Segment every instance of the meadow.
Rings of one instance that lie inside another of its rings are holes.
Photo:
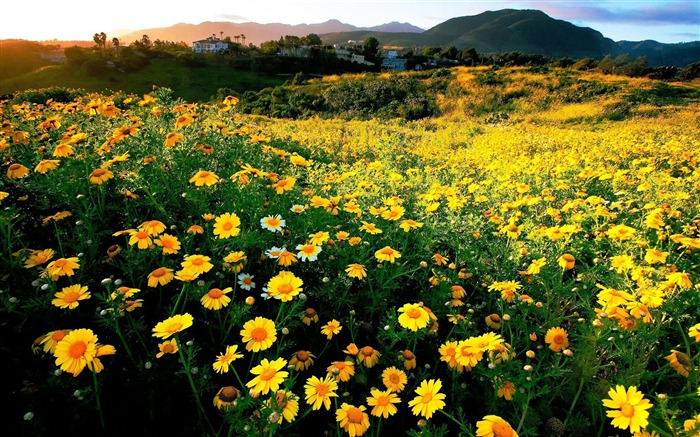
[[[458,68],[413,76],[431,89],[432,117],[416,119],[307,113],[306,118],[286,119],[242,113],[246,103],[236,95],[208,103],[191,103],[174,97],[172,89],[156,86],[148,94],[72,92],[27,91],[0,103],[0,150],[3,160],[0,182],[0,300],[6,428],[10,435],[71,434],[421,436],[700,436],[700,205],[700,83],[674,83],[559,70]],[[329,83],[391,79],[390,73],[317,78],[306,85],[315,90]]]

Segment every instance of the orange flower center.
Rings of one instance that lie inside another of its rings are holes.
[[[159,268],[152,272],[152,276],[157,278],[165,275],[166,273],[165,269],[163,268]]]
[[[63,267],[67,264],[67,260],[63,259],[59,259],[54,262],[54,266],[57,267]]]
[[[191,264],[196,266],[200,266],[202,265],[204,261],[200,258],[196,258],[191,261]]]
[[[227,222],[222,225],[223,230],[228,231],[233,228],[233,224],[230,222]]]
[[[403,356],[404,360],[414,360],[415,358],[414,354],[410,351],[407,350],[403,352]]]
[[[93,171],[93,176],[95,177],[99,177],[103,176],[106,172],[105,170],[101,169],[97,169]]]
[[[297,360],[303,362],[308,360],[309,358],[309,354],[305,351],[301,351],[297,353]]]
[[[433,399],[433,394],[431,393],[426,393],[422,398],[421,402],[426,404],[431,402],[430,401]]]
[[[164,346],[163,347],[162,352],[167,353],[174,353],[175,351],[175,345],[171,343],[168,343]]]
[[[554,343],[559,344],[563,344],[566,340],[563,334],[558,334],[554,336],[553,341]]]
[[[418,308],[410,308],[406,313],[408,316],[409,317],[413,319],[417,319],[421,317],[422,313],[421,312]]]
[[[197,176],[201,179],[205,179],[209,177],[211,172],[203,171]]]
[[[251,332],[251,337],[254,341],[259,342],[266,339],[267,337],[267,331],[263,328],[256,328]]]
[[[361,410],[359,408],[355,407],[351,407],[351,408],[347,410],[347,417],[349,422],[356,423],[361,423],[363,419],[363,414]]]
[[[398,384],[400,381],[400,377],[398,374],[394,373],[389,376],[389,380],[394,384]]]
[[[233,387],[229,386],[222,388],[219,393],[219,399],[222,401],[227,402],[231,402],[237,398],[238,396],[238,390]]]
[[[313,254],[315,251],[315,247],[311,246],[304,246],[302,249],[303,252],[309,254]]]
[[[289,284],[283,284],[279,286],[279,293],[284,294],[290,294],[293,289],[293,287]]]
[[[180,331],[182,327],[182,323],[173,323],[167,328],[167,332],[174,333],[178,332]]]
[[[362,354],[366,356],[370,356],[374,354],[374,350],[373,348],[369,346],[366,346],[361,349]]]
[[[207,293],[210,298],[216,299],[220,298],[224,295],[223,291],[217,288],[213,288],[215,289],[212,289]]]
[[[87,349],[87,344],[84,342],[80,341],[80,342],[73,343],[70,347],[68,352],[71,358],[78,358],[82,357]]]
[[[489,317],[492,322],[496,323],[500,322],[500,316],[496,314],[491,314]]]
[[[390,402],[389,397],[387,396],[382,396],[378,398],[377,399],[377,405],[380,406],[385,406],[389,404]]]
[[[394,251],[390,248],[385,248],[381,250],[380,253],[384,255],[392,255]]]
[[[316,386],[316,392],[317,396],[325,396],[329,391],[329,387],[325,384],[320,384]]]
[[[71,292],[67,292],[63,298],[64,302],[71,303],[76,301],[79,299],[80,295],[78,292],[72,291]]]
[[[264,370],[263,370],[261,374],[260,375],[260,380],[264,381],[268,381],[270,380],[276,375],[277,371],[273,368],[269,368]]]
[[[10,165],[9,170],[11,171],[15,171],[21,168],[21,166],[20,165],[15,163],[15,164]]]
[[[630,418],[634,416],[635,412],[635,410],[633,406],[628,403],[624,403],[621,407],[621,412],[623,416],[628,417]]]
[[[57,342],[61,340],[65,337],[67,333],[65,331],[61,330],[62,331],[57,331],[52,334],[51,339]]]
[[[139,239],[145,239],[149,238],[149,234],[147,232],[143,231],[139,231],[136,233],[136,237]]]
[[[514,435],[512,429],[508,423],[504,421],[499,421],[492,424],[492,429],[494,437],[511,437]]]

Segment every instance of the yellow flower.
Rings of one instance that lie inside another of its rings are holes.
[[[239,396],[239,392],[235,387],[231,386],[225,386],[220,389],[215,396],[213,400],[213,405],[221,410],[226,410],[232,406],[234,402]]]
[[[633,238],[635,233],[636,233],[636,229],[630,227],[622,224],[620,225],[616,225],[609,229],[607,233],[608,237],[614,240],[624,241]]]
[[[88,291],[88,287],[76,284],[64,288],[59,292],[55,293],[56,298],[51,301],[53,305],[63,309],[67,309],[71,310],[77,308],[80,300],[90,299],[91,295]]]
[[[350,377],[355,374],[354,366],[353,362],[349,361],[333,361],[327,369],[327,373],[334,376],[341,381],[345,382],[349,381]]]
[[[612,423],[613,426],[620,429],[628,429],[633,433],[645,429],[648,424],[648,420],[649,412],[645,410],[651,409],[652,405],[648,399],[644,399],[644,395],[640,392],[638,392],[636,387],[632,386],[628,389],[621,385],[617,385],[615,389],[610,389],[608,393],[610,399],[603,399],[603,405],[612,410],[607,412],[608,418],[613,418]]]
[[[545,337],[545,341],[549,346],[550,349],[556,352],[559,352],[567,348],[569,345],[567,332],[563,329],[559,327],[553,327],[548,330]]]
[[[151,238],[148,232],[139,230],[140,231],[130,231],[130,238],[128,242],[129,246],[137,245],[137,248],[142,250],[147,249],[151,246],[152,242]]]
[[[43,250],[37,250],[32,252],[24,262],[24,268],[31,268],[43,264],[47,262],[52,258],[55,253],[52,249],[47,249]]]
[[[196,187],[197,186],[202,186],[204,185],[211,186],[217,183],[219,178],[215,173],[208,171],[204,171],[200,170],[193,176],[189,180],[190,183],[194,183]]]
[[[195,254],[186,257],[184,261],[181,263],[182,269],[197,275],[207,272],[213,268],[213,264],[209,262],[211,258],[207,256]]]
[[[221,239],[237,236],[240,231],[239,227],[241,223],[239,217],[234,213],[226,213],[216,217],[213,234],[217,236]]]
[[[56,357],[55,364],[63,370],[76,376],[82,372],[86,365],[93,363],[97,355],[97,336],[89,329],[78,329],[72,331],[63,337],[58,343],[54,352],[54,356]]]
[[[482,421],[477,421],[476,437],[518,437],[518,434],[512,428],[509,423],[498,416],[492,415],[486,415]]]
[[[439,410],[445,407],[446,403],[442,400],[447,396],[444,394],[439,392],[441,385],[440,379],[432,379],[428,380],[423,380],[418,388],[415,389],[416,397],[407,404],[412,408],[413,414],[417,416],[420,415],[427,419],[431,418],[435,411]]]
[[[296,179],[292,177],[286,177],[288,178],[278,180],[272,187],[276,192],[278,194],[282,194],[286,191],[291,191],[295,184]]]
[[[9,166],[7,172],[7,177],[10,179],[19,179],[23,178],[27,176],[29,172],[28,168],[20,164],[14,163]]]
[[[274,398],[269,399],[265,402],[266,406],[273,408],[274,412],[280,415],[277,423],[280,424],[285,420],[290,423],[295,419],[299,409],[298,397],[289,391],[283,390],[278,390],[275,394]]]
[[[162,252],[164,255],[171,254],[177,254],[181,246],[181,245],[177,237],[165,233],[160,235],[159,239],[156,239],[152,242],[156,245],[162,247]]]
[[[313,359],[315,356],[308,351],[301,350],[294,353],[289,361],[289,366],[294,366],[296,371],[302,371],[308,369],[313,363]]]
[[[388,261],[393,264],[397,258],[400,258],[401,256],[400,252],[397,251],[386,245],[385,247],[375,252],[376,259],[380,262]]]
[[[378,361],[381,354],[375,349],[370,346],[365,346],[359,350],[358,356],[358,360],[366,366],[364,367],[370,368],[374,366]]]
[[[363,265],[361,264],[355,263],[347,266],[345,270],[349,277],[354,278],[361,279],[366,278],[367,274]]]
[[[34,170],[36,172],[43,174],[47,173],[49,171],[53,170],[58,167],[58,166],[60,162],[59,160],[41,160],[36,166]]]
[[[375,224],[362,221],[363,225],[359,228],[359,230],[364,231],[370,234],[375,235],[383,233],[382,229],[377,228]]]
[[[364,411],[367,409],[362,405],[358,407],[344,403],[343,403],[340,408],[336,410],[336,421],[340,423],[340,427],[352,437],[361,436],[366,432],[370,425],[369,416]]]
[[[342,330],[342,326],[341,326],[339,321],[334,319],[321,327],[321,334],[326,335],[328,340],[331,340],[333,336],[337,334]]]
[[[395,414],[398,410],[393,404],[399,403],[401,402],[397,395],[389,390],[385,391],[381,391],[377,389],[371,389],[371,397],[367,397],[367,404],[373,408],[371,414],[377,417],[384,417],[385,419]]]
[[[225,307],[231,302],[231,298],[226,295],[232,291],[232,287],[228,287],[222,290],[217,288],[210,289],[201,299],[201,302],[204,307],[211,310],[219,310]]]
[[[80,266],[78,262],[80,258],[74,257],[68,258],[61,258],[56,260],[52,262],[47,265],[47,272],[52,279],[61,276],[71,276],[74,274],[74,270],[79,268]]]
[[[410,230],[419,228],[423,226],[423,223],[414,221],[414,220],[407,219],[402,221],[399,226],[402,229],[406,232],[409,232]]]
[[[168,268],[160,267],[149,273],[148,278],[148,283],[147,283],[149,287],[155,287],[159,285],[163,286],[169,283],[174,277],[173,270]]]
[[[103,169],[96,169],[89,175],[89,179],[92,184],[99,185],[114,177],[113,173],[111,171]]]
[[[245,323],[240,333],[243,342],[246,343],[246,350],[256,352],[263,351],[271,347],[276,339],[275,325],[273,321],[262,317],[257,317],[253,320],[250,320]]]
[[[181,134],[177,133],[168,133],[165,140],[164,141],[164,145],[167,147],[172,147],[184,138],[185,137]]]
[[[160,358],[167,354],[174,354],[178,352],[178,348],[177,343],[175,339],[171,339],[158,345],[159,351],[156,355],[156,358]]]
[[[229,371],[229,367],[232,362],[238,359],[243,357],[243,354],[237,352],[238,345],[231,345],[226,347],[226,349],[224,353],[217,356],[216,361],[212,365],[213,369],[218,373],[226,373]]]
[[[429,313],[423,308],[422,304],[417,304],[407,303],[397,310],[400,314],[398,318],[399,323],[402,327],[415,332],[419,329],[421,329],[427,326],[429,322]]]
[[[288,375],[290,373],[280,370],[287,366],[287,361],[281,358],[271,361],[265,358],[261,360],[260,364],[251,369],[250,373],[257,376],[245,384],[250,389],[253,395],[262,394],[266,394],[270,391],[277,391]]]
[[[671,367],[679,374],[687,378],[691,369],[691,362],[689,357],[684,353],[674,350],[672,350],[671,354],[665,357]]]
[[[193,317],[188,313],[180,315],[175,315],[159,323],[152,329],[153,333],[152,336],[164,339],[168,338],[172,335],[180,332],[192,326],[193,322]]]
[[[270,280],[264,290],[270,296],[285,302],[291,301],[293,297],[298,295],[302,290],[303,281],[291,272],[287,271],[282,271]]]
[[[331,397],[337,397],[336,390],[338,389],[337,382],[332,377],[327,375],[323,380],[315,376],[310,377],[305,384],[305,401],[312,406],[312,410],[316,410],[320,409],[322,405],[328,410],[330,409]]]
[[[700,323],[699,323],[689,328],[688,335],[692,338],[697,342],[700,342]]]
[[[574,268],[575,264],[575,259],[573,255],[567,253],[559,257],[558,261],[557,261],[559,266],[564,270],[569,270]]]
[[[405,372],[393,366],[385,369],[382,373],[382,381],[386,388],[390,391],[398,393],[404,390],[407,380],[407,376]]]

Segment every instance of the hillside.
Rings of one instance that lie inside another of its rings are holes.
[[[122,91],[141,95],[150,92],[154,86],[173,88],[175,96],[191,101],[206,101],[215,97],[219,88],[226,88],[239,93],[249,90],[256,90],[281,84],[285,79],[279,77],[258,75],[250,72],[235,70],[225,65],[209,65],[205,67],[187,67],[172,59],[157,59],[140,71],[122,73],[114,71],[104,75],[92,76],[80,70],[73,70],[64,65],[58,66],[47,66],[26,74],[12,78],[1,77],[0,82],[0,95],[33,88],[65,87],[81,89],[92,92]]]

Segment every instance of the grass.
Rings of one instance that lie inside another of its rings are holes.
[[[98,77],[87,75],[83,70],[73,70],[64,65],[43,67],[35,71],[14,77],[0,80],[0,94],[8,94],[29,89],[46,88],[54,86],[83,89],[89,92],[109,93],[119,91],[141,95],[151,92],[154,86],[171,88],[175,97],[194,102],[205,102],[216,98],[218,88],[228,88],[239,95],[248,90],[257,90],[282,84],[287,79],[282,77],[260,75],[246,71],[239,71],[225,65],[210,65],[198,67],[185,66],[172,59],[154,59],[151,63],[140,71],[123,73],[112,71]]]

